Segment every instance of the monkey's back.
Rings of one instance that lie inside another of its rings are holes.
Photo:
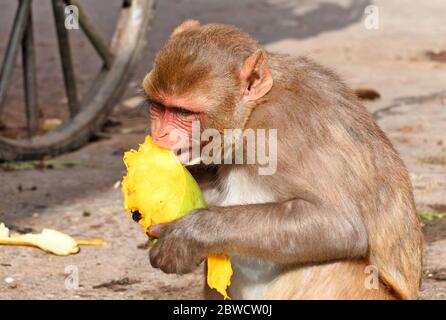
[[[265,98],[265,104],[257,107],[247,125],[267,126],[278,129],[279,146],[285,146],[278,153],[282,163],[278,163],[279,172],[281,167],[294,167],[294,172],[286,172],[287,176],[271,177],[279,184],[275,192],[285,200],[293,194],[287,194],[287,190],[293,190],[298,195],[304,190],[323,200],[339,210],[349,210],[358,213],[362,218],[368,233],[369,249],[365,262],[376,267],[383,282],[391,288],[399,298],[413,299],[417,297],[421,279],[422,257],[422,239],[421,226],[415,206],[410,179],[406,167],[394,147],[367,110],[335,73],[305,58],[297,58],[271,54],[270,63],[274,81],[279,82]]]

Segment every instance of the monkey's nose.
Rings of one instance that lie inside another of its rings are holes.
[[[142,218],[142,214],[138,211],[134,211],[132,214],[132,218],[135,222],[139,222]]]

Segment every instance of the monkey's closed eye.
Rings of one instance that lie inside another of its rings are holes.
[[[159,109],[157,110],[163,111],[165,108],[165,106],[158,102],[154,101],[150,99],[148,99],[149,105],[152,108]]]
[[[196,113],[192,111],[179,107],[176,107],[175,109],[176,113],[180,116],[186,117],[188,116],[195,115]]]

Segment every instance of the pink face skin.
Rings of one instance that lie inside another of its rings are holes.
[[[178,149],[187,142],[188,143],[191,137],[192,131],[192,122],[201,119],[202,115],[197,108],[184,107],[184,103],[181,107],[177,107],[179,101],[167,101],[171,103],[175,102],[177,103],[167,105],[165,100],[163,98],[163,103],[156,101],[151,101],[150,115],[151,119],[151,129],[152,137],[156,143],[165,148],[170,149]]]
[[[152,122],[151,131],[154,141],[163,147],[176,151],[187,144],[189,147],[192,136],[192,122],[197,121],[210,120],[204,116],[210,114],[206,107],[207,103],[197,92],[194,96],[182,97],[173,97],[158,91],[155,96],[150,96],[151,100],[151,109],[150,114]],[[259,99],[269,92],[273,84],[273,80],[265,58],[265,53],[259,49],[247,58],[240,72],[241,88],[241,97],[240,101],[243,103]],[[150,83],[150,78],[147,78],[146,82]],[[255,73],[257,77],[251,77]]]

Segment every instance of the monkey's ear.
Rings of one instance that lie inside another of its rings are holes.
[[[272,89],[273,81],[272,76],[268,66],[265,53],[262,49],[259,49],[249,57],[245,61],[240,73],[241,85],[242,99],[246,101],[251,101],[256,100],[262,97],[268,93]]]
[[[185,21],[175,28],[170,37],[172,37],[180,34],[188,30],[199,27],[200,26],[200,22],[196,20],[185,20]]]

